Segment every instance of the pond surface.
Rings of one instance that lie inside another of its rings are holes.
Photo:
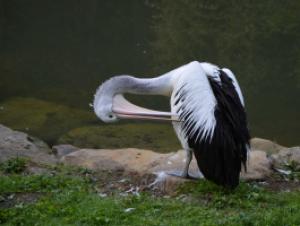
[[[262,1],[216,1],[212,3],[206,0],[172,1],[119,1],[115,0],[105,1],[78,1],[62,0],[53,2],[33,0],[29,1],[0,0],[0,107],[10,100],[17,97],[38,99],[91,112],[89,104],[98,85],[106,79],[116,74],[129,74],[141,77],[150,77],[159,75],[181,65],[194,60],[211,62],[232,69],[239,80],[245,96],[250,126],[252,135],[271,139],[288,146],[300,145],[300,16],[300,2],[296,0]],[[159,109],[168,109],[168,100],[160,97],[131,97],[136,103]],[[94,118],[89,124],[100,124]],[[15,113],[22,111],[21,107]]]

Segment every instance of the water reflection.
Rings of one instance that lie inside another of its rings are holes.
[[[48,100],[86,110],[96,87],[105,79],[115,74],[126,73],[143,77],[160,74],[192,60],[207,61],[231,68],[236,74],[244,91],[246,98],[252,134],[276,140],[287,145],[299,145],[300,83],[300,18],[298,14],[300,7],[300,2],[295,0],[287,1],[236,1],[179,0],[175,1],[101,1],[91,0],[87,2],[62,0],[57,3],[33,0],[29,2],[5,0],[0,0],[0,99],[3,103],[9,98],[17,96]],[[140,104],[166,110],[168,103],[166,99],[147,97],[145,102],[136,97],[129,97]]]

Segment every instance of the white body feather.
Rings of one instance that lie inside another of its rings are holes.
[[[179,70],[177,75],[174,75],[173,91],[171,98],[171,111],[174,115],[179,109],[181,109],[179,113],[184,110],[183,115],[188,114],[188,112],[192,112],[188,117],[190,122],[189,126],[193,126],[190,136],[197,132],[197,128],[201,128],[202,132],[202,136],[210,137],[214,130],[216,121],[214,115],[214,111],[216,104],[216,100],[213,93],[208,81],[206,73],[200,62],[192,62],[182,67],[183,70]],[[188,147],[187,142],[187,136],[186,132],[182,129],[180,122],[173,122],[173,126],[182,145],[185,149]],[[176,98],[175,94],[179,91],[186,94],[184,101],[180,101],[175,105]],[[200,134],[197,135],[198,139],[204,138],[206,137],[200,137]]]
[[[183,130],[181,122],[173,122],[173,126],[180,141],[184,149],[188,150],[187,137],[189,135],[194,136],[196,134],[197,139],[210,139],[212,136],[215,128],[216,122],[214,114],[217,102],[210,85],[207,76],[209,76],[220,82],[219,72],[220,68],[210,63],[201,63],[194,61],[177,69],[172,71],[172,83],[173,89],[170,102],[172,115],[176,113],[179,109],[179,113],[187,114],[191,112],[188,117],[189,121],[190,121],[188,127],[192,127],[190,134],[186,134],[186,131]],[[244,104],[240,88],[234,75],[229,69],[225,69],[228,74],[232,80],[242,102]],[[175,105],[176,100],[175,95],[179,91],[186,94],[184,101],[180,101]]]

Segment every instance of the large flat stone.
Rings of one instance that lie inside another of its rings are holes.
[[[108,170],[112,171],[117,170],[133,171],[142,174],[154,173],[158,174],[162,172],[169,173],[180,173],[185,164],[185,153],[181,149],[180,151],[166,154],[162,154],[147,150],[130,148],[126,149],[117,149],[113,150],[101,149],[83,149],[71,153],[62,157],[61,161],[66,164],[79,166],[95,170]],[[249,155],[248,169],[247,173],[243,172],[240,178],[247,180],[262,180],[271,174],[271,161],[267,158],[267,154],[262,151],[251,151]],[[199,171],[196,161],[193,159],[190,166],[190,175],[197,177],[203,177]]]
[[[133,171],[141,173],[148,173],[151,168],[158,166],[169,156],[173,155],[173,153],[167,154],[160,154],[149,150],[145,150],[132,148],[128,148],[126,149],[82,149],[69,154],[62,157],[61,161],[66,164],[79,166],[88,168],[94,170],[116,170],[123,169],[127,171]]]

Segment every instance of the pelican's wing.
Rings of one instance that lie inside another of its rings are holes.
[[[174,83],[174,88],[171,100],[172,112],[178,114],[179,114],[179,118],[182,122],[182,128],[186,137],[195,137],[200,140],[201,139],[211,138],[213,134],[216,123],[214,115],[215,107],[217,102],[208,80],[206,73],[203,68],[199,62],[193,62],[186,65],[180,73],[180,75],[176,79],[176,83]]]
[[[239,182],[239,177],[241,169],[241,164],[245,165],[247,158],[247,151],[250,137],[248,133],[246,116],[242,102],[243,100],[235,78],[226,69],[221,71],[217,66],[206,63],[191,63],[182,73],[178,80],[177,89],[172,102],[182,122],[179,122],[186,138],[188,145],[193,151],[200,170],[206,178],[213,181],[218,184],[228,187],[233,188],[237,186]]]
[[[231,78],[234,86],[237,92],[241,102],[244,107],[245,103],[244,105],[244,99],[239,85],[237,80],[235,76],[231,70],[227,68],[222,68],[222,72],[223,70],[228,76],[229,77]]]

